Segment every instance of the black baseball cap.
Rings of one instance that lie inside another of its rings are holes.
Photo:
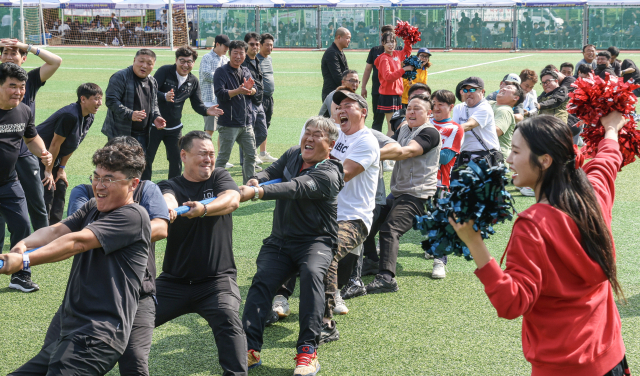
[[[484,82],[481,78],[473,76],[462,81],[457,85],[455,94],[458,100],[462,102],[461,98],[460,91],[464,86],[470,86],[482,89],[484,89]]]
[[[346,98],[348,98],[357,101],[361,107],[368,110],[368,105],[365,99],[361,96],[347,90],[339,90],[334,93],[333,97],[333,101],[336,105],[340,105],[341,102]]]
[[[219,35],[218,34],[215,38],[215,43],[221,44],[227,46],[227,48],[230,44],[230,40],[228,36],[223,34]]]

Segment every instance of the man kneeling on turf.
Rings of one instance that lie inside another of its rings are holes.
[[[260,356],[266,319],[271,312],[271,303],[279,287],[299,270],[300,274],[300,331],[297,344],[296,368],[293,375],[315,376],[320,368],[316,351],[321,331],[324,310],[325,292],[323,281],[338,245],[337,197],[344,184],[343,165],[338,161],[330,159],[330,153],[338,137],[338,129],[330,119],[318,116],[308,120],[300,146],[292,147],[267,169],[249,180],[246,186],[240,187],[243,202],[251,199],[276,200],[272,232],[264,241],[256,262],[257,270],[247,296],[242,320],[248,343],[248,363],[249,369],[259,366],[262,362]],[[281,178],[282,183],[258,187],[258,183]]]
[[[17,244],[9,254],[0,255],[5,264],[0,273],[12,274],[26,266],[57,262],[74,256],[67,287],[60,314],[61,331],[58,339],[42,349],[40,353],[11,375],[104,375],[114,366],[126,348],[138,305],[139,294],[147,263],[151,238],[151,229],[148,213],[133,201],[133,194],[145,167],[145,160],[141,153],[135,153],[128,145],[106,146],[93,155],[93,163],[96,167],[91,178],[94,197],[72,216],[57,224],[39,230]],[[28,255],[23,252],[37,247],[42,247]]]

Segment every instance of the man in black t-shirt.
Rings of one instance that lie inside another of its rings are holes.
[[[64,211],[66,190],[68,186],[66,174],[66,166],[73,152],[77,149],[89,130],[94,120],[94,116],[102,104],[102,90],[97,84],[86,83],[79,86],[77,90],[78,101],[64,107],[57,111],[36,128],[47,148],[52,154],[53,163],[47,168],[40,162],[40,176],[45,187],[44,197],[50,224],[55,224],[61,221]]]
[[[114,367],[127,345],[139,302],[140,292],[147,264],[151,238],[151,228],[147,211],[133,201],[133,193],[138,184],[145,165],[144,157],[132,148],[124,145],[100,148],[93,156],[94,171],[92,178],[92,186],[95,197],[70,217],[61,223],[39,230],[13,247],[12,253],[0,256],[6,262],[0,272],[6,274],[22,269],[23,265],[52,263],[74,256],[67,287],[60,312],[60,334],[58,340],[49,344],[35,357],[10,375],[103,375]],[[43,361],[49,363],[46,372],[41,369]],[[30,254],[24,254],[26,250],[41,247]]]
[[[373,108],[377,108],[379,96],[379,91],[380,83],[378,75],[378,70],[374,64],[375,59],[384,52],[384,46],[380,45],[371,48],[366,61],[366,66],[362,81],[361,96],[366,99],[367,97],[367,91],[366,87],[369,80],[370,75],[372,75],[372,87],[371,91]],[[383,113],[378,113],[377,111],[373,111],[374,114],[372,128],[381,132],[385,117]],[[380,36],[387,31],[393,32],[395,28],[391,25],[384,25],[380,31]],[[402,50],[402,46],[397,46],[395,50]]]
[[[146,152],[149,140],[150,129],[152,125],[159,129],[166,128],[166,122],[158,110],[157,93],[158,86],[154,77],[150,76],[156,61],[156,56],[154,52],[148,49],[139,49],[136,54],[132,66],[114,73],[111,77],[106,92],[106,104],[108,111],[101,131],[110,139],[119,136],[132,136],[138,140]]]
[[[30,234],[30,227],[24,191],[21,185],[18,181],[15,167],[20,151],[20,144],[24,141],[29,151],[41,158],[45,166],[49,166],[52,162],[51,154],[46,150],[44,142],[38,135],[34,125],[34,117],[28,106],[22,103],[27,77],[27,73],[17,65],[12,63],[1,63],[0,68],[0,210],[0,217],[4,219],[8,225],[11,236],[11,247]],[[9,287],[26,292],[37,291],[39,287],[31,282],[29,269],[22,270],[12,277]],[[38,186],[43,184],[37,181]]]
[[[32,114],[35,120],[35,101],[37,92],[56,71],[60,67],[62,59],[52,52],[23,43],[15,39],[0,39],[0,63],[6,63],[11,62],[21,67],[26,61],[29,52],[37,56],[44,61],[43,65],[28,72],[24,95],[22,102],[30,108]],[[44,200],[44,190],[40,175],[38,157],[33,155],[22,141],[19,155],[15,167],[16,172],[25,196],[29,215],[32,226],[36,230],[49,225],[47,212]],[[4,239],[5,231],[5,220],[0,215],[0,239]],[[25,283],[29,284],[28,290],[37,289],[37,285],[31,282],[28,272],[25,276]]]
[[[210,136],[205,131],[191,131],[180,139],[181,157],[184,164],[184,172],[181,176],[158,183],[168,207],[171,221],[161,275],[156,280],[157,296],[156,327],[185,314],[197,313],[207,320],[213,332],[218,350],[220,364],[226,375],[247,375],[246,338],[238,315],[241,299],[236,279],[237,272],[232,249],[233,222],[231,213],[238,208],[240,197],[236,183],[224,168],[214,168],[215,152]],[[191,208],[187,213],[177,217],[175,210],[181,204]],[[198,201],[215,197],[212,203],[204,205]]]

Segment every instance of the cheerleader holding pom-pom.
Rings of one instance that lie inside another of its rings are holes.
[[[611,221],[615,190],[614,182],[623,160],[618,141],[618,133],[625,123],[624,116],[615,111],[600,119],[606,132],[594,158],[582,168],[583,155],[573,145],[570,127],[552,116],[540,116],[522,121],[513,135],[512,151],[507,160],[514,172],[513,181],[516,186],[534,187],[537,203],[521,213],[515,222],[509,243],[503,257],[507,258],[505,270],[492,258],[480,235],[473,228],[473,221],[462,223],[450,222],[461,239],[468,247],[477,265],[475,273],[483,284],[487,295],[500,317],[512,320],[523,315],[522,344],[525,358],[532,364],[532,375],[558,376],[565,375],[597,376],[630,375],[625,358],[625,348],[621,334],[621,320],[613,297],[624,297],[616,275],[615,251],[611,230]]]

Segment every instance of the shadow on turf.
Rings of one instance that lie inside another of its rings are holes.
[[[617,304],[621,318],[627,318],[636,317],[640,316],[640,294],[637,294],[628,298],[627,299],[627,304],[620,302]]]

